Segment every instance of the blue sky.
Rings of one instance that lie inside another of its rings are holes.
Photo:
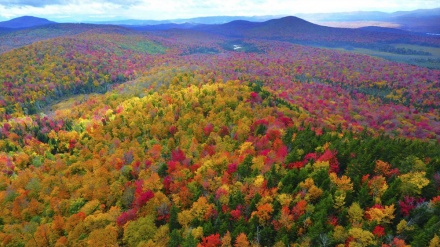
[[[367,11],[374,10],[388,12],[435,8],[440,8],[440,0],[365,0],[361,1],[353,0],[339,0],[335,1],[327,0],[244,0],[240,1],[234,0],[121,0],[0,0],[0,20],[5,20],[25,15],[29,15],[47,18],[56,21],[86,21],[132,19],[156,20],[225,15],[231,16],[238,15],[250,16],[259,15],[292,15],[300,13],[327,13],[334,12]]]

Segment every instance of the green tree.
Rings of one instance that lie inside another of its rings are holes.
[[[178,209],[174,204],[171,208],[170,213],[169,224],[171,233],[174,229],[180,229],[181,227],[181,226],[178,221]]]
[[[146,242],[154,237],[157,230],[154,220],[154,216],[149,215],[148,216],[140,218],[134,221],[129,222],[124,230],[123,239],[124,243],[126,243],[130,246],[136,246],[142,241]]]

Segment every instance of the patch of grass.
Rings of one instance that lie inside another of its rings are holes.
[[[439,55],[435,56],[434,55],[430,56],[418,55],[404,55],[378,51],[362,48],[356,48],[350,52],[355,52],[372,56],[374,56],[386,59],[391,61],[405,63],[433,69],[440,69],[440,57]]]
[[[416,50],[430,53],[434,56],[440,57],[440,47],[433,47],[417,45],[407,44],[397,44],[393,45],[397,48],[400,48]]]
[[[143,53],[154,54],[161,54],[165,53],[166,48],[162,46],[150,41],[144,40],[142,40],[137,42],[131,43],[126,43],[122,42],[118,45],[123,49],[125,49]]]

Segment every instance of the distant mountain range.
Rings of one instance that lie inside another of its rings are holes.
[[[191,28],[192,30],[224,36],[229,38],[246,39],[244,38],[286,41],[297,43],[324,45],[349,45],[360,46],[375,43],[390,43],[402,41],[401,42],[435,44],[439,43],[436,39],[425,34],[421,34],[397,29],[380,27],[367,27],[354,29],[346,28],[337,28],[318,25],[297,17],[289,16],[262,22],[252,22],[240,20],[218,25],[198,25]]]
[[[436,8],[434,9],[425,9],[410,11],[401,11],[389,13],[377,11],[359,11],[351,12],[329,13],[321,13],[301,14],[297,14],[298,17],[313,21],[368,21],[384,21],[406,17],[415,16],[435,16],[440,15],[440,8]]]
[[[99,24],[126,25],[139,26],[153,25],[174,24],[193,24],[191,25],[200,24],[222,24],[237,20],[243,20],[255,22],[261,22],[266,21],[271,19],[283,17],[279,15],[270,15],[266,16],[223,16],[201,17],[183,19],[161,20],[160,21],[154,20],[126,20],[112,21],[94,22],[92,23]]]
[[[211,34],[240,39],[247,38],[279,40],[299,43],[304,42],[329,43],[365,43],[366,39],[369,42],[395,42],[399,40],[406,42],[416,42],[420,35],[425,36],[424,40],[435,38],[424,34],[416,33],[398,29],[379,27],[366,27],[354,29],[329,27],[315,24],[297,17],[289,16],[287,17],[273,19],[261,22],[255,22],[243,20],[237,20],[222,24],[197,24],[185,23],[181,24],[171,23],[139,26],[135,25],[119,25],[55,23],[39,18],[35,18],[27,17],[21,20],[38,20],[38,22],[27,23],[27,25],[35,25],[29,28],[17,28],[3,27],[3,33],[11,33],[2,35],[6,40],[10,40],[7,36],[13,36],[28,37],[25,43],[32,42],[36,40],[76,34],[92,30],[102,30],[114,32],[127,32],[132,30],[139,31],[154,31],[181,30],[180,34],[189,30],[196,31],[200,33]],[[43,29],[49,31],[44,37],[40,37],[40,33]],[[9,47],[15,47],[16,41]],[[21,27],[25,26],[26,23],[22,22]],[[0,35],[2,32],[2,28],[0,25]],[[49,23],[45,25],[42,23]]]
[[[372,26],[391,27],[413,32],[440,33],[440,8],[432,9],[409,11],[401,11],[392,13],[388,13],[375,11],[369,11],[334,13],[300,14],[296,14],[295,16],[319,25],[337,27],[359,27]],[[284,17],[282,16],[214,16],[210,17],[201,17],[184,19],[162,20],[123,20],[99,22],[88,22],[94,24],[105,24],[125,26],[138,30],[156,30],[179,29],[185,29],[192,28],[197,25],[214,25],[223,24],[235,21],[263,22]],[[0,34],[5,32],[12,31],[9,29],[20,29],[56,23],[43,18],[28,16],[24,16],[7,21],[0,22]]]
[[[311,32],[321,28],[328,28],[326,27],[322,27],[299,18],[291,16],[277,19],[274,19],[263,22],[254,22],[239,20],[219,25],[200,25],[193,28],[199,31],[209,32],[218,34],[240,38],[245,37],[254,37],[252,36],[263,37],[267,36],[274,37],[285,36],[294,33],[299,34],[305,31]]]
[[[421,32],[440,33],[440,8],[434,9],[426,9],[410,11],[401,11],[390,13],[375,11],[362,11],[354,12],[332,13],[302,14],[296,14],[294,15],[310,22],[326,26],[343,27],[360,27],[371,26],[392,27],[414,32]],[[127,20],[100,22],[96,24],[107,24],[131,26],[148,26],[144,29],[152,29],[161,30],[169,28],[186,28],[191,25],[204,24],[223,24],[237,20],[255,22],[262,22],[283,17],[283,16],[214,16],[212,17],[203,17],[184,19],[164,20],[160,21],[152,20]],[[184,26],[169,25],[171,24],[186,24]],[[161,25],[160,27],[152,28],[156,25]]]
[[[332,27],[318,25],[300,18],[291,16],[258,22],[245,20],[236,20],[221,24],[170,23],[172,22],[153,25],[117,25],[89,24],[57,23],[41,18],[27,16],[0,23],[0,53],[30,44],[37,41],[58,37],[71,36],[85,32],[120,33],[128,33],[138,31],[154,31],[158,35],[182,37],[183,34],[188,35],[196,34],[205,37],[211,36],[236,39],[240,40],[247,39],[260,39],[282,41],[308,45],[351,48],[356,47],[369,47],[373,44],[385,45],[392,43],[398,43],[421,44],[431,46],[440,47],[439,36],[407,31],[399,29],[373,26],[353,29]],[[425,22],[419,21],[414,24],[420,25],[429,26]],[[427,16],[421,13],[418,18],[426,20]],[[440,33],[434,29],[430,29],[430,33]],[[378,49],[386,49],[382,47],[374,47]],[[415,13],[412,18],[417,18]],[[430,24],[435,28],[435,24]]]
[[[418,32],[427,32],[440,33],[440,8],[433,9],[425,9],[410,11],[401,11],[389,13],[374,11],[344,12],[346,13],[329,13],[307,14],[298,14],[296,16],[318,24],[343,27],[348,27],[351,25],[365,26],[369,23],[376,23],[384,26],[393,27],[409,31]]]
[[[8,29],[20,29],[27,28],[57,23],[46,19],[30,16],[22,16],[24,17],[20,17],[12,19],[8,21],[6,21],[0,22],[0,28]]]

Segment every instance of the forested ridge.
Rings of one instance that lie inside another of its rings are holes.
[[[436,246],[440,245],[440,121],[439,117],[440,71],[387,61],[372,57],[269,40],[216,38],[196,32],[184,35],[178,31],[150,33],[125,33],[108,29],[45,40],[0,54],[0,246]]]

